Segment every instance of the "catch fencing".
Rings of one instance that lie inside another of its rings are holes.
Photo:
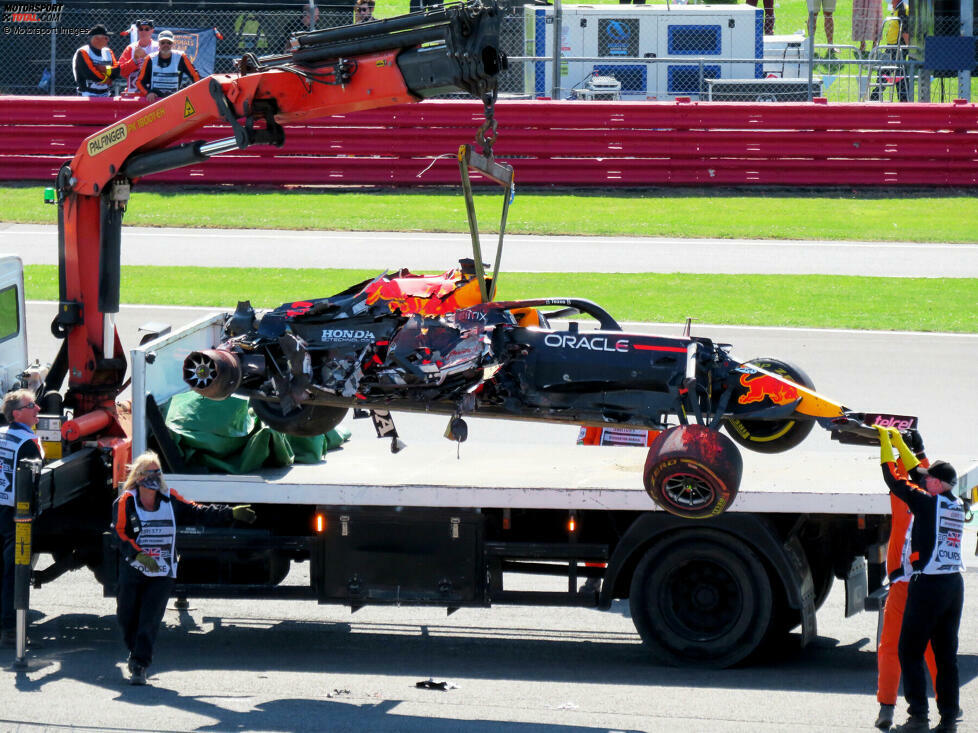
[[[289,38],[295,33],[350,24],[354,22],[353,1],[343,4],[317,4],[312,14],[303,9],[301,0],[283,10],[256,3],[209,3],[207,8],[166,7],[142,8],[137,4],[87,7],[63,6],[56,21],[48,23],[54,33],[38,33],[48,28],[34,28],[28,24],[3,21],[0,31],[0,59],[17,59],[17,63],[0,64],[0,95],[70,95],[76,93],[71,64],[74,51],[88,41],[87,30],[95,24],[103,24],[109,32],[109,45],[118,59],[130,42],[129,29],[137,19],[152,18],[158,32],[160,28],[216,29],[218,34],[214,63],[214,73],[231,73],[244,53],[252,53],[259,56],[286,53],[290,47]],[[512,57],[523,53],[522,19],[510,14],[501,19],[501,49]],[[515,84],[523,85],[517,61],[501,80],[504,91],[516,90]],[[120,94],[125,86],[124,80],[118,80],[115,92]]]
[[[726,185],[797,186],[978,186],[978,107],[973,104],[875,104],[790,103],[777,105],[697,102],[646,103],[508,101],[497,104],[498,136],[495,154],[515,167],[517,185],[593,188]],[[483,118],[481,105],[475,102],[429,101],[418,104],[327,117],[309,124],[288,126],[283,148],[259,146],[213,158],[207,162],[152,176],[147,181],[172,184],[343,185],[401,186],[456,185],[460,181],[455,153],[459,145],[470,141]],[[141,101],[21,97],[0,99],[0,181],[50,181],[87,136],[142,109]],[[192,139],[216,140],[230,135],[226,124],[202,128]]]
[[[599,42],[588,54],[574,42],[576,31],[589,20],[572,14],[586,12],[558,1],[548,8],[504,1],[499,44],[512,62],[500,78],[500,92],[503,98],[542,98],[623,101],[666,101],[685,96],[697,101],[794,102],[824,97],[834,102],[971,99],[971,84],[967,49],[960,44],[964,19],[941,17],[934,27],[930,63],[922,35],[915,30],[905,38],[897,18],[866,18],[863,43],[815,44],[810,35],[766,35],[762,10],[740,5],[718,5],[710,23],[695,22],[663,32],[655,50],[638,43],[638,24],[628,39]],[[261,4],[213,2],[205,8],[183,6],[144,8],[137,6],[63,6],[48,35],[25,32],[43,30],[5,21],[0,36],[0,58],[18,60],[0,65],[0,94],[63,96],[76,93],[70,65],[74,51],[88,40],[86,30],[97,22],[108,27],[111,47],[118,58],[129,41],[128,28],[139,17],[151,17],[159,28],[217,28],[214,72],[230,73],[243,53],[262,55],[286,52],[292,33],[353,23],[352,4],[319,4],[314,15],[302,12],[300,1],[287,10]],[[670,6],[635,5],[650,18],[668,7],[673,18],[693,7],[674,3]],[[727,21],[748,32],[731,42],[726,29]],[[552,33],[552,27],[565,27],[563,35]],[[971,68],[975,59],[972,39]]]

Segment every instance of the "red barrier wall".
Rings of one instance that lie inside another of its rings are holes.
[[[496,156],[513,164],[521,185],[595,187],[680,185],[880,185],[973,186],[978,182],[978,109],[975,104],[780,104],[514,101],[497,104],[498,136]],[[410,186],[459,183],[455,153],[460,144],[470,142],[483,118],[479,102],[430,101],[422,103],[323,118],[307,125],[289,125],[284,148],[258,146],[220,156],[205,163],[153,176],[152,182],[212,184],[223,183]],[[142,102],[61,97],[0,97],[0,181],[51,180],[88,135],[137,110]],[[211,140],[230,136],[226,125],[202,128],[193,138]]]

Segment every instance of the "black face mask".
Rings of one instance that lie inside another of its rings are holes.
[[[142,488],[154,491],[160,491],[162,487],[161,481],[158,476],[145,476],[136,483]]]

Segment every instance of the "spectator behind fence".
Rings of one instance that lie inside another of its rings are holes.
[[[909,43],[909,22],[908,5],[907,0],[891,0],[891,13],[890,18],[898,18],[896,23],[890,22],[886,27],[885,36],[882,40],[883,44],[894,46],[900,45],[905,46]]]
[[[899,102],[907,102],[911,100],[912,80],[904,63],[907,61],[906,47],[909,42],[909,18],[906,0],[891,0],[891,15],[884,20],[881,33],[880,44],[884,46],[879,53],[879,60],[897,62],[896,70],[888,69],[883,66],[877,66],[876,70],[877,80],[872,89],[870,96],[870,101],[881,101],[882,91],[889,85],[896,86]]]
[[[99,24],[92,27],[89,32],[89,43],[77,49],[74,55],[72,66],[78,94],[88,97],[111,97],[111,80],[120,76],[120,70],[115,57],[108,45],[108,33],[104,25]]]
[[[199,80],[199,75],[187,56],[182,52],[173,49],[174,37],[172,31],[164,30],[158,36],[159,51],[147,57],[136,83],[138,91],[151,102],[171,94],[179,89],[184,75],[194,82]]]
[[[807,0],[809,13],[808,28],[809,36],[814,37],[817,27],[817,18],[820,7],[822,9],[824,21],[824,28],[826,40],[830,47],[825,58],[833,59],[836,57],[835,50],[832,46],[834,42],[834,19],[833,15],[836,5],[836,0]]]
[[[883,18],[880,0],[853,0],[852,17],[852,40],[859,43],[860,55],[865,55],[867,41],[872,47],[878,40]]]
[[[305,32],[308,31],[315,30],[320,17],[320,9],[314,4],[304,4],[301,20],[301,31]]]
[[[277,40],[285,54],[293,52],[293,39],[296,34],[314,31],[320,18],[320,9],[314,4],[305,3],[302,7],[302,11],[298,23],[294,17],[290,17],[283,28],[284,33],[281,40]]]
[[[764,16],[764,35],[774,35],[775,19],[774,0],[763,0]],[[757,8],[758,0],[745,0],[747,4]]]
[[[129,44],[119,59],[119,64],[121,75],[127,77],[126,94],[136,94],[136,82],[147,57],[159,50],[158,43],[153,39],[154,23],[151,19],[140,19],[135,22],[136,39]]]
[[[269,49],[273,47],[269,40],[269,36],[258,15],[253,11],[249,11],[238,14],[232,27],[237,40],[237,46],[236,50],[238,54],[251,53],[261,56],[269,53]]]
[[[354,7],[354,23],[363,23],[375,20],[373,13],[374,13],[375,4],[374,0],[356,0]]]

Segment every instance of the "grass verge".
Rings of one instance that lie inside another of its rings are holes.
[[[902,191],[898,207],[892,197],[871,193],[806,196],[775,195],[721,195],[715,191],[678,194],[671,190],[667,196],[656,192],[624,193],[618,195],[518,193],[509,213],[509,233],[624,236],[966,242],[976,241],[973,222],[978,219],[978,198],[965,194],[918,197]],[[340,193],[297,191],[137,191],[126,214],[126,225],[204,228],[459,232],[467,229],[463,197],[457,192]],[[56,208],[42,204],[42,186],[0,187],[0,209],[3,221],[56,224]],[[500,193],[478,195],[477,208],[481,227],[488,232],[498,223],[502,200]]]
[[[546,273],[514,273],[501,276],[497,298],[503,300],[536,297],[579,297],[594,300],[620,321],[680,322],[688,316],[707,323],[773,326],[960,332],[978,333],[978,311],[974,307],[975,279],[922,279],[824,276],[636,274]],[[231,307],[240,299],[250,299],[256,307],[274,307],[291,300],[332,295],[359,281],[379,274],[374,270],[297,270],[132,266],[122,268],[122,302],[168,305]],[[43,300],[57,300],[57,272],[55,266],[29,266],[25,268],[27,298]]]

